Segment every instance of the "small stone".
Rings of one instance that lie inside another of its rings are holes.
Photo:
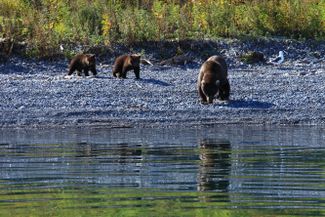
[[[308,74],[305,72],[301,72],[300,71],[299,76],[304,76]]]

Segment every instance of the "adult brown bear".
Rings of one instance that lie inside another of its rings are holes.
[[[89,69],[93,74],[94,76],[97,75],[96,66],[96,59],[94,54],[78,54],[71,60],[69,66],[69,70],[68,75],[71,76],[76,69],[77,71],[78,76],[81,76],[82,71],[85,75],[85,76],[89,76]]]
[[[204,62],[201,67],[198,78],[197,86],[198,90],[202,103],[212,103],[215,95],[218,93],[217,98],[220,100],[229,100],[230,90],[230,85],[227,76],[228,76],[227,65],[224,59],[220,56],[212,56]]]
[[[134,70],[134,72],[137,80],[138,79],[140,78],[140,60],[141,56],[136,54],[132,54],[130,55],[124,55],[117,57],[114,63],[113,68],[113,76],[115,77],[122,78],[126,78],[127,71],[132,70]]]

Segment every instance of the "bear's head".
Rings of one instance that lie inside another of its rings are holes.
[[[204,94],[207,98],[208,103],[212,103],[214,98],[214,97],[218,91],[220,84],[220,82],[218,81],[216,82],[213,74],[205,74],[201,82],[201,88]]]
[[[96,59],[95,54],[87,54],[86,57],[86,62],[88,66],[94,66],[96,63]]]
[[[141,55],[136,54],[132,54],[131,56],[130,54],[130,61],[132,66],[135,67],[139,67],[140,63],[140,61]]]

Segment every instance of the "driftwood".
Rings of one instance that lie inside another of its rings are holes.
[[[160,62],[160,65],[184,65],[188,63],[193,61],[193,57],[191,56],[189,52],[186,53],[181,55],[177,55],[171,58],[164,60]]]
[[[140,60],[141,64],[145,65],[149,65],[153,66],[153,65],[149,60],[142,58]]]

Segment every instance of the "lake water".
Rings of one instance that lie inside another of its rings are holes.
[[[227,125],[229,126],[208,126],[195,129],[99,129],[95,128],[36,130],[0,130],[0,216],[12,217],[29,216],[203,216],[325,216],[325,127],[275,127]]]

